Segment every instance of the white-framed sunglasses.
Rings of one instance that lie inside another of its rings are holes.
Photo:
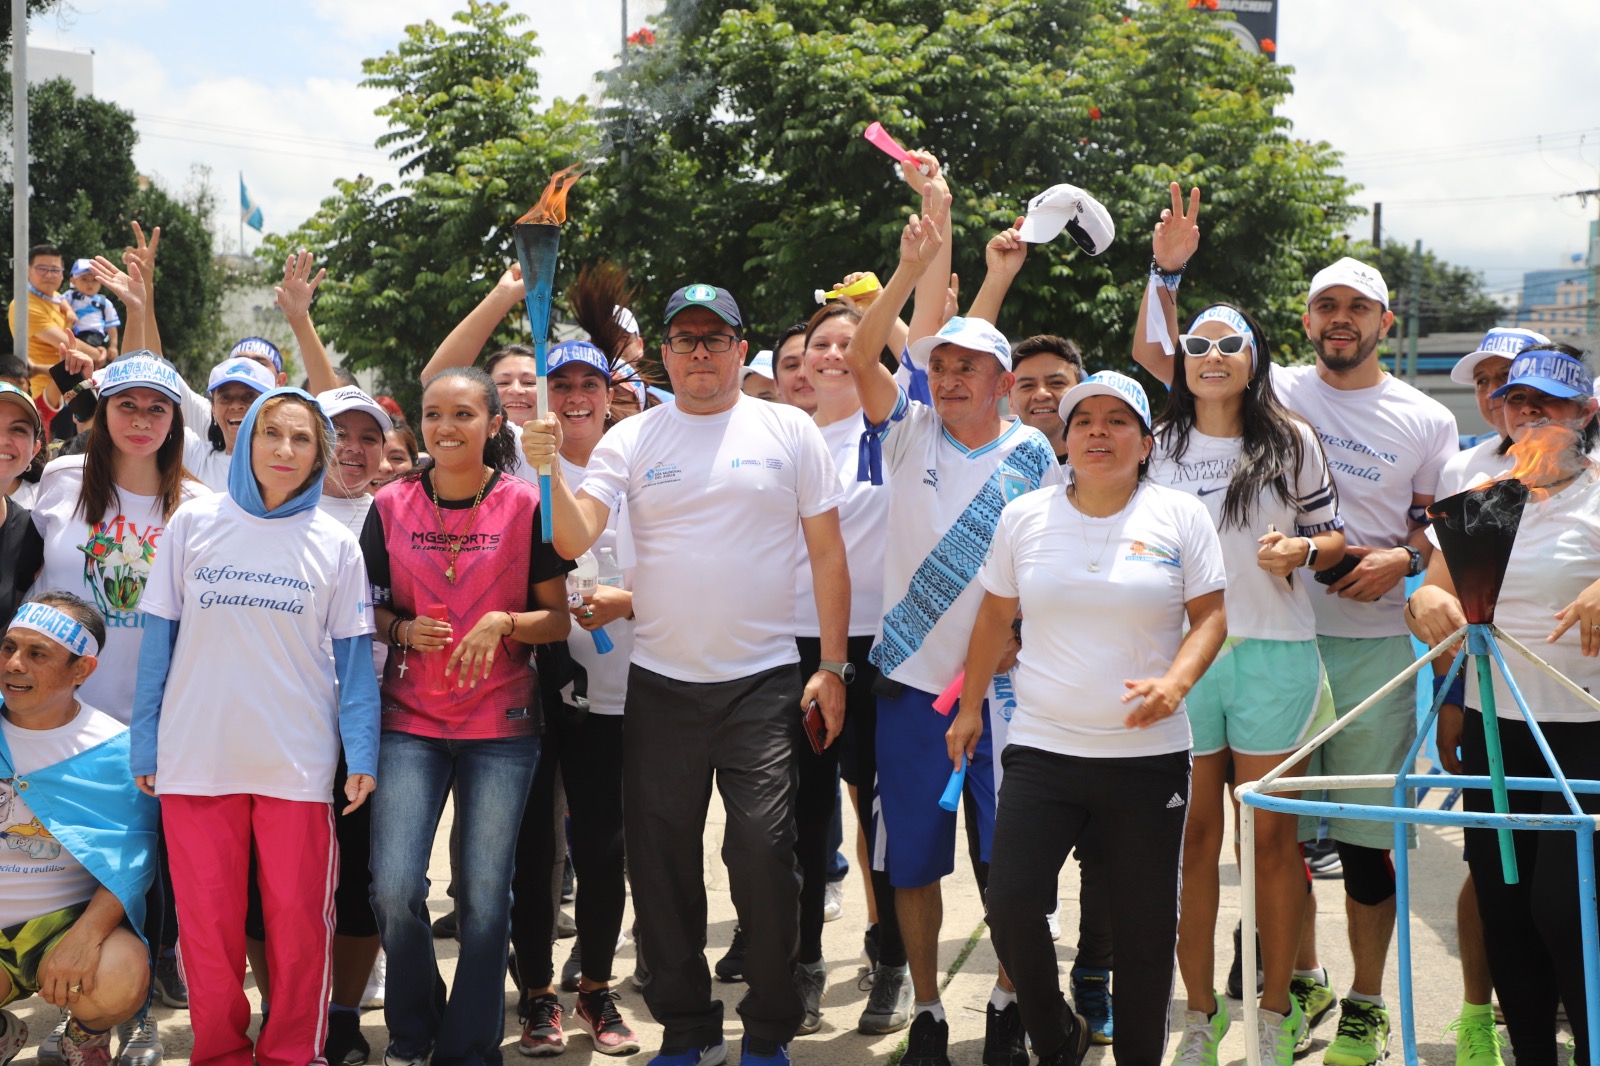
[[[1249,343],[1248,337],[1240,333],[1231,333],[1215,339],[1193,334],[1182,334],[1178,339],[1183,350],[1187,356],[1199,358],[1207,356],[1214,346],[1221,355],[1232,356],[1242,353]]]

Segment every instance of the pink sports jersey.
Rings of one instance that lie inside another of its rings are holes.
[[[470,534],[468,509],[443,509],[444,531],[422,480],[405,480],[383,487],[374,502],[383,524],[394,608],[406,618],[420,614],[428,604],[445,604],[458,642],[486,613],[529,610],[531,554],[537,535],[537,488],[515,477],[502,474],[484,497]],[[487,739],[527,734],[539,723],[536,677],[529,645],[503,638],[487,677],[471,689],[456,688],[446,696],[428,694],[421,651],[390,653],[381,686],[383,730],[447,739]],[[456,582],[446,580],[447,545],[466,537],[455,563]],[[407,666],[403,676],[398,667],[404,659]]]

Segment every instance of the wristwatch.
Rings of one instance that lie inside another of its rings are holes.
[[[1406,573],[1407,577],[1416,576],[1422,573],[1424,569],[1423,557],[1420,551],[1408,545],[1400,545],[1408,554],[1410,558]]]
[[[1309,537],[1304,537],[1307,547],[1306,556],[1300,568],[1313,569],[1317,560],[1319,555],[1319,551],[1313,539]]]
[[[835,674],[847,686],[853,682],[856,672],[854,665],[849,662],[843,662],[821,661],[818,666],[819,670]]]

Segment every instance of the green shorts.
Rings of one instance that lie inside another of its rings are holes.
[[[0,1001],[0,1008],[39,991],[38,970],[47,955],[87,909],[87,902],[54,911],[0,931],[0,967],[10,979],[11,989]]]
[[[1307,775],[1347,776],[1397,773],[1416,736],[1416,685],[1405,683],[1314,752]],[[1336,714],[1340,719],[1416,661],[1409,636],[1350,638],[1319,636],[1317,642],[1333,695]],[[1331,837],[1337,841],[1385,850],[1394,848],[1393,823],[1334,817],[1329,819]],[[1356,788],[1305,794],[1303,798],[1358,805],[1392,806],[1392,788]],[[1315,839],[1316,819],[1301,818],[1300,839]],[[1415,827],[1408,828],[1409,847],[1416,846]],[[1414,806],[1414,790],[1408,790],[1406,804]]]
[[[1296,641],[1229,638],[1213,663],[1185,699],[1193,736],[1193,752],[1197,757],[1228,749],[1246,755],[1289,754],[1306,740],[1317,714],[1321,685],[1321,667],[1316,640]]]

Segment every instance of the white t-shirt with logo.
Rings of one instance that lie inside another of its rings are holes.
[[[72,856],[38,819],[26,802],[26,792],[15,789],[15,776],[0,776],[0,893],[0,928],[6,928],[89,900],[100,887],[94,875]],[[22,728],[0,718],[0,725],[13,760],[12,774],[24,776],[95,747],[125,731],[124,724],[80,701],[80,709],[71,721],[54,729],[36,730]]]
[[[963,669],[968,641],[983,594],[976,576],[1004,504],[1040,487],[1064,485],[1062,471],[1047,437],[1018,420],[1005,424],[996,440],[970,450],[949,436],[934,408],[908,400],[903,391],[882,442],[890,490],[884,573],[883,619],[872,661],[893,680],[927,693],[941,694]],[[952,567],[962,567],[972,577],[963,584]],[[999,506],[988,506],[997,499],[988,491],[979,503],[980,490],[997,489]]]
[[[1593,467],[1576,481],[1542,502],[1529,502],[1524,509],[1493,617],[1496,624],[1593,696],[1600,696],[1600,660],[1582,656],[1581,621],[1566,630],[1554,645],[1545,640],[1558,624],[1555,615],[1574,601],[1583,590],[1600,577],[1600,476]],[[1508,647],[1502,649],[1518,686],[1537,721],[1600,722],[1600,714]],[[1520,720],[1522,716],[1498,668],[1493,672],[1497,718]],[[1478,704],[1476,683],[1469,674],[1469,702]],[[1438,533],[1430,526],[1428,537],[1438,547]]]
[[[1023,619],[1022,647],[1014,674],[1017,706],[1009,724],[1008,742],[1079,757],[1135,757],[1189,750],[1192,740],[1185,709],[1142,729],[1128,729],[1123,721],[1136,705],[1122,702],[1126,681],[1160,677],[1170,668],[1187,627],[1186,603],[1226,587],[1221,545],[1207,508],[1192,496],[1145,481],[1118,515],[1102,518],[1084,516],[1057,486],[1029,493],[1006,507],[994,536],[992,550],[979,575],[983,588],[1000,597],[1018,598]]]
[[[1341,527],[1337,497],[1311,427],[1296,421],[1303,448],[1301,469],[1289,476],[1290,503],[1273,491],[1264,492],[1252,505],[1250,526],[1223,525],[1223,507],[1230,481],[1242,451],[1242,438],[1213,438],[1191,428],[1182,458],[1172,459],[1165,437],[1158,436],[1149,472],[1150,481],[1197,497],[1206,507],[1219,534],[1228,580],[1226,605],[1230,637],[1296,641],[1313,639],[1317,632],[1311,599],[1323,592],[1308,570],[1296,569],[1290,582],[1258,566],[1259,539],[1272,526],[1287,537],[1310,536]]]
[[[253,793],[291,801],[329,802],[340,746],[336,681],[330,641],[373,633],[374,625],[365,567],[356,535],[318,508],[275,520],[251,516],[226,494],[216,494],[186,504],[174,514],[144,595],[143,610],[180,623],[163,700],[158,737],[158,780],[162,793],[207,796]]]
[[[835,463],[844,500],[840,508],[840,524],[848,559],[851,582],[850,636],[875,636],[882,616],[885,544],[890,500],[889,475],[885,469],[882,486],[857,479],[859,442],[866,423],[859,414],[819,427]],[[802,536],[799,560],[795,568],[796,635],[813,638],[821,636],[812,574]]]
[[[1378,385],[1363,389],[1341,390],[1324,383],[1313,366],[1287,368],[1274,365],[1272,383],[1285,405],[1311,423],[1322,441],[1339,499],[1348,544],[1385,549],[1408,543],[1410,510],[1413,494],[1435,496],[1443,463],[1459,449],[1455,420],[1443,405],[1391,375],[1385,375]],[[1311,596],[1319,635],[1353,638],[1406,635],[1404,581],[1398,582],[1376,602],[1360,602],[1319,589]]]
[[[634,600],[636,623],[633,661],[642,667],[682,682],[711,683],[733,680],[799,661],[795,640],[795,579],[784,563],[798,558],[800,527],[797,522],[839,507],[843,498],[832,459],[816,425],[800,410],[741,395],[732,408],[712,415],[689,414],[669,403],[624,420],[605,435],[592,454],[581,491],[611,509],[626,498],[636,557]]]
[[[168,525],[159,497],[136,495],[118,488],[112,514],[91,524],[77,513],[85,457],[78,455],[54,459],[45,470],[31,516],[44,541],[44,566],[29,595],[55,590],[70,592],[94,603],[106,618],[107,640],[99,655],[97,668],[80,689],[80,697],[126,725],[131,719],[137,667],[144,629],[142,594]],[[185,500],[211,494],[202,484],[186,479],[182,485]]]
[[[620,617],[606,624],[603,629],[614,645],[612,650],[602,655],[596,647],[593,634],[574,623],[567,639],[568,648],[574,659],[586,671],[587,697],[590,713],[620,715],[624,712],[628,671],[635,643],[635,622]],[[610,512],[605,530],[590,550],[598,560],[602,549],[610,548],[623,572],[623,588],[632,589],[634,575],[631,536],[623,536],[627,531],[626,499],[620,496]],[[572,491],[577,492],[587,475],[586,469],[560,457],[563,475]]]
[[[1443,499],[1495,479],[1510,471],[1514,462],[1513,457],[1498,452],[1503,439],[1497,436],[1473,447],[1459,451],[1450,456],[1440,473],[1436,499]]]

